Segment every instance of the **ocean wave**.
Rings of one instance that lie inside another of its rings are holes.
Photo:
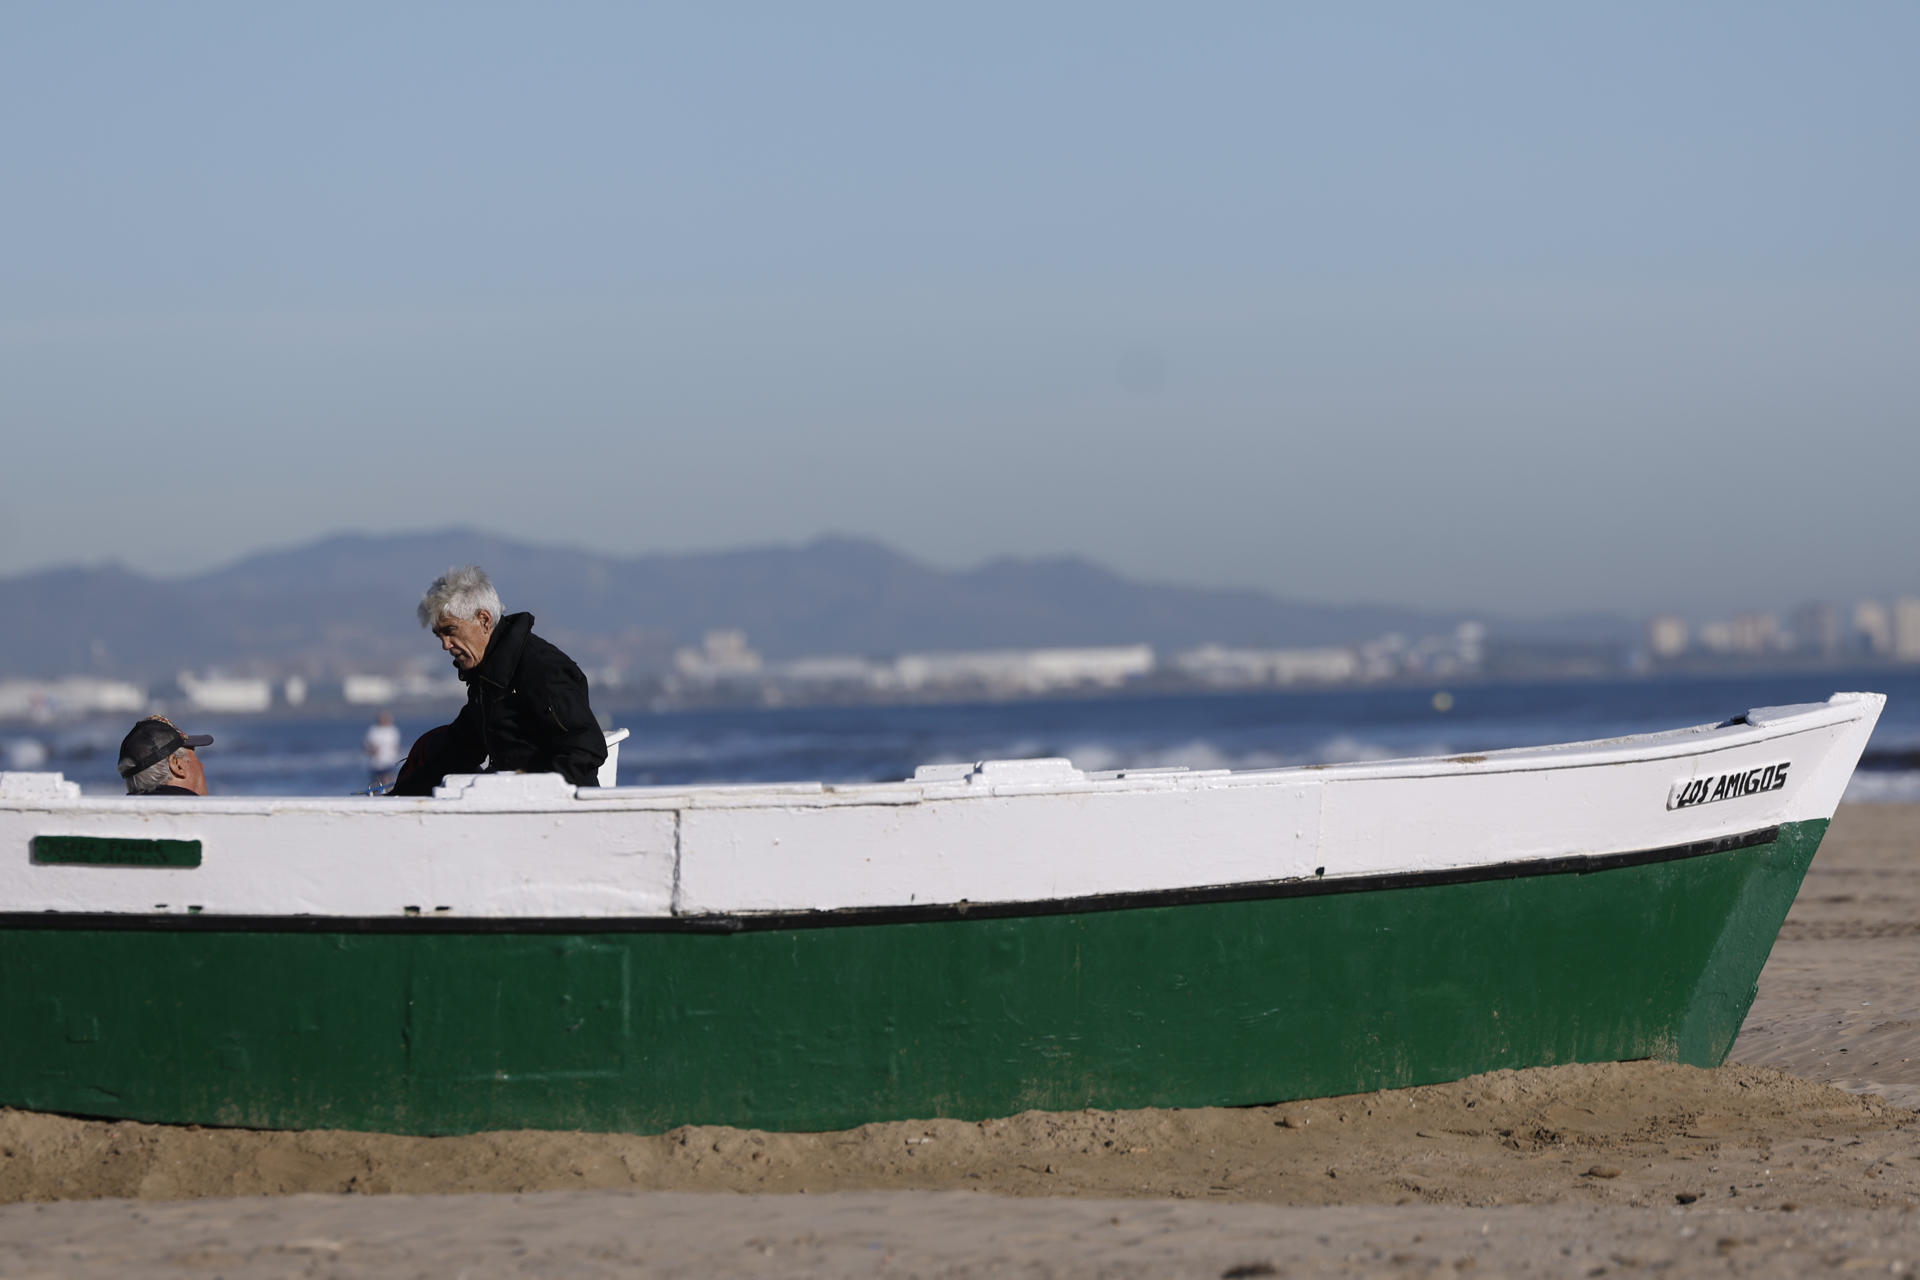
[[[49,757],[48,748],[37,739],[24,737],[0,740],[0,764],[9,770],[30,771],[46,768]]]
[[[1430,739],[1421,741],[1388,744],[1348,735],[1340,735],[1318,744],[1314,750],[1314,758],[1304,763],[1327,764],[1353,763],[1456,754],[1455,749],[1447,741]]]
[[[1893,803],[1920,802],[1920,770],[1860,770],[1855,772],[1844,794],[1843,801],[1862,803]]]
[[[296,775],[335,772],[345,770],[366,771],[368,761],[362,749],[343,749],[302,752],[251,753],[233,752],[218,755],[218,746],[206,749],[200,758],[210,773],[257,775]]]

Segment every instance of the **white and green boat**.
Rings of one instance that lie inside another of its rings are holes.
[[[652,1132],[691,1122],[809,1131],[895,1118],[986,1117],[1031,1109],[1249,1104],[1447,1080],[1494,1068],[1655,1057],[1717,1065],[1734,1040],[1777,932],[1881,710],[1881,695],[1839,693],[1826,703],[1756,710],[1723,723],[1639,737],[1473,755],[1252,772],[1080,771],[1063,759],[930,766],[895,784],[573,789],[556,775],[456,776],[432,798],[94,798],[54,774],[0,774],[0,1105],[162,1122],[441,1133],[524,1127]]]

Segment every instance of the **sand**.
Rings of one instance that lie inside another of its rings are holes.
[[[500,1133],[434,1140],[334,1132],[262,1133],[103,1123],[0,1110],[0,1275],[125,1276],[163,1269],[229,1277],[301,1275],[966,1274],[1594,1274],[1655,1269],[1789,1275],[1831,1268],[1899,1273],[1920,1264],[1920,1086],[1920,1004],[1908,982],[1920,958],[1920,874],[1906,864],[1920,837],[1920,806],[1850,806],[1841,811],[1784,928],[1729,1064],[1713,1072],[1651,1062],[1500,1072],[1446,1085],[1263,1108],[1029,1114],[979,1124],[933,1120],[806,1136],[694,1127],[659,1136]]]
[[[1801,888],[1759,983],[1759,994],[1731,1054],[1730,1061],[1776,1066],[1806,1078],[1878,1095],[1905,1107],[1920,1108],[1920,817],[1920,805],[1852,805],[1841,809]]]

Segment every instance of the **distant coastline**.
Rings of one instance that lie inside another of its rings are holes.
[[[258,555],[192,578],[159,580],[116,567],[56,570],[0,580],[0,615],[10,619],[9,643],[0,653],[0,723],[51,722],[164,707],[204,715],[346,715],[457,704],[464,691],[414,624],[413,606],[426,576],[451,562],[486,563],[513,606],[535,612],[541,630],[581,662],[604,705],[650,710],[767,706],[898,705],[1244,692],[1812,671],[1897,671],[1920,661],[1920,599],[1805,604],[1783,616],[1756,610],[1715,622],[1593,614],[1541,619],[1290,601],[1259,592],[1136,582],[1081,558],[1000,559],[966,571],[931,568],[872,541],[825,537],[798,547],[620,557],[523,543],[467,529],[387,536],[343,535]],[[132,614],[145,622],[133,638],[122,623]]]

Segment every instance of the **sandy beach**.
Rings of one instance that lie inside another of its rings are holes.
[[[300,1275],[971,1274],[1012,1270],[1039,1275],[1600,1274],[1651,1269],[1788,1275],[1829,1268],[1903,1273],[1920,1260],[1920,1004],[1911,979],[1920,958],[1920,806],[1845,806],[1795,902],[1728,1065],[1712,1072],[1653,1062],[1502,1072],[1437,1086],[1270,1107],[1176,1111],[1034,1113],[976,1124],[949,1120],[879,1125],[828,1135],[689,1128],[654,1137],[509,1132],[432,1140],[334,1132],[278,1133],[167,1128],[0,1111],[0,1274],[119,1277],[163,1268],[228,1277]]]

